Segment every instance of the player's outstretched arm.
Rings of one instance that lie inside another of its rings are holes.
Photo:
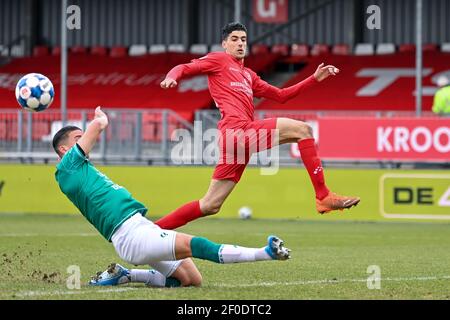
[[[221,71],[221,65],[223,58],[221,61],[221,56],[213,53],[200,58],[192,60],[190,63],[182,64],[176,66],[169,71],[165,78],[160,84],[161,88],[166,89],[173,88],[177,86],[177,81],[183,78],[200,74],[207,74]]]
[[[161,88],[165,89],[172,88],[176,87],[177,85],[177,81],[174,80],[174,79],[166,77],[160,84]]]
[[[316,70],[314,74],[315,79],[319,82],[320,82],[324,80],[330,76],[336,76],[339,72],[340,70],[334,66],[332,65],[330,65],[324,66],[324,63],[321,63]]]
[[[178,65],[170,70],[163,81],[160,84],[161,88],[166,89],[173,88],[177,86],[177,80],[181,79],[185,77],[196,75],[201,73],[201,69],[199,67],[196,63],[190,62],[192,63],[182,64]]]
[[[81,137],[77,142],[78,144],[85,153],[86,154],[90,153],[102,131],[108,126],[108,119],[106,114],[102,111],[100,106],[95,109],[95,116],[94,118],[87,127],[86,131],[84,133]]]
[[[303,91],[311,87],[324,80],[330,76],[335,76],[339,73],[339,69],[332,65],[324,66],[324,62],[318,66],[318,67],[313,75],[298,83],[289,87],[281,89],[271,85],[264,81],[258,77],[254,82],[253,89],[255,97],[261,97],[266,98],[282,103],[284,103],[300,94]]]

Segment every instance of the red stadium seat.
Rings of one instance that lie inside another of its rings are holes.
[[[53,47],[52,50],[51,54],[54,56],[62,55],[61,54],[61,47]]]
[[[294,64],[299,63],[306,60],[308,57],[309,53],[309,49],[308,45],[304,44],[293,44],[292,43],[291,48],[290,56],[283,60],[284,63],[290,64]]]
[[[159,142],[161,139],[161,133],[160,135],[161,128],[161,116],[160,114],[150,113],[144,113],[142,119],[143,124],[142,125],[142,137],[143,141],[152,142]]]
[[[414,44],[404,44],[399,46],[399,52],[415,52],[416,48],[416,45]],[[438,51],[438,46],[435,44],[431,44],[427,43],[429,44],[423,44],[422,48],[422,52],[423,51],[431,52]]]
[[[251,48],[251,53],[254,54],[258,54],[269,53],[270,51],[268,46],[264,44],[253,44]]]
[[[151,122],[146,122],[148,123],[143,123],[142,128],[142,137],[143,141],[154,142],[156,142],[155,127],[155,123]]]
[[[74,46],[70,48],[70,52],[76,54],[83,54],[87,53],[87,48],[83,46]]]
[[[289,46],[285,44],[279,44],[272,46],[271,51],[271,52],[275,54],[279,54],[281,56],[288,56],[289,54]]]
[[[331,51],[329,51],[329,46],[325,44],[314,44],[311,50],[311,55],[314,56],[318,56],[323,54],[327,54]]]
[[[129,141],[132,139],[133,135],[133,126],[129,124],[125,124],[127,125],[122,125],[119,132],[119,140],[122,141]]]
[[[399,52],[412,52],[416,50],[416,46],[413,44],[403,44],[399,46]]]
[[[42,137],[50,134],[50,127],[48,122],[38,121],[33,121],[32,126],[33,126],[32,131],[32,139],[35,140],[42,140]]]
[[[332,49],[332,53],[336,55],[349,55],[350,53],[350,47],[346,44],[335,44]]]
[[[110,55],[112,57],[124,57],[128,55],[128,51],[126,47],[122,46],[116,46],[111,48]]]
[[[424,44],[422,48],[422,51],[429,51],[434,52],[438,51],[438,46],[435,44]]]
[[[35,46],[33,49],[33,56],[38,57],[43,56],[47,56],[49,53],[49,48],[46,46]]]
[[[0,121],[0,138],[1,140],[5,140],[7,136],[7,131],[8,133],[6,126],[6,121]]]
[[[92,55],[105,56],[106,56],[108,52],[106,47],[100,46],[92,46],[90,52]]]
[[[7,133],[9,140],[17,140],[18,138],[18,124],[17,119],[10,122],[10,124],[9,129]],[[25,139],[27,135],[27,124],[25,121],[22,126],[22,139]]]
[[[304,44],[292,44],[291,49],[291,56],[302,57],[307,57],[309,54],[309,49],[308,45]]]

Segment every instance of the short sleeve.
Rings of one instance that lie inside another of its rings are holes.
[[[84,151],[80,148],[78,144],[75,144],[63,157],[59,165],[60,169],[68,170],[69,171],[78,169],[86,160],[87,162],[87,157],[85,156]]]

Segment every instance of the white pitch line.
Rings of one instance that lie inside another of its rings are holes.
[[[228,284],[224,284],[212,285],[219,287],[235,288],[242,287],[256,287],[261,286],[265,287],[280,286],[306,285],[323,284],[337,284],[349,282],[367,282],[369,279],[343,279],[337,280],[325,279],[320,280],[306,280],[302,281],[282,282],[267,282],[247,284],[238,284],[234,285]],[[448,280],[450,280],[450,275],[438,277],[434,276],[411,277],[409,278],[381,278],[380,280],[381,282],[386,281],[400,282],[423,281]]]
[[[21,297],[23,298],[27,297],[44,296],[69,295],[85,294],[92,293],[110,293],[123,292],[137,290],[139,289],[135,288],[111,288],[109,289],[105,289],[93,291],[91,290],[68,290],[62,291],[64,290],[46,291],[30,291],[20,292],[16,294],[13,294],[17,297]]]
[[[238,284],[234,285],[230,284],[219,284],[211,286],[212,287],[240,288],[245,287],[263,287],[282,286],[303,285],[326,284],[337,284],[349,282],[359,282],[364,283],[368,281],[367,279],[346,279],[336,280],[325,279],[321,280],[310,280],[287,282],[267,282],[248,284]],[[126,288],[112,288],[93,291],[94,290],[73,290],[39,291],[31,291],[19,292],[13,296],[23,298],[30,297],[46,296],[69,295],[100,293],[114,293],[138,290],[141,288],[132,288],[128,287]],[[386,281],[400,282],[423,281],[450,280],[450,274],[445,276],[426,276],[403,278],[381,278],[381,282]],[[14,295],[12,293],[8,295]]]
[[[30,233],[2,233],[4,234],[0,234],[0,237],[34,237],[38,236],[53,237],[68,237],[72,236],[79,237],[86,237],[97,236],[100,234],[94,233],[62,233],[50,234]]]

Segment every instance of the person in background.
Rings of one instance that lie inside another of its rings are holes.
[[[437,80],[437,84],[439,88],[435,94],[434,99],[432,110],[434,113],[442,115],[450,115],[450,83],[449,79],[445,76],[440,76]]]

